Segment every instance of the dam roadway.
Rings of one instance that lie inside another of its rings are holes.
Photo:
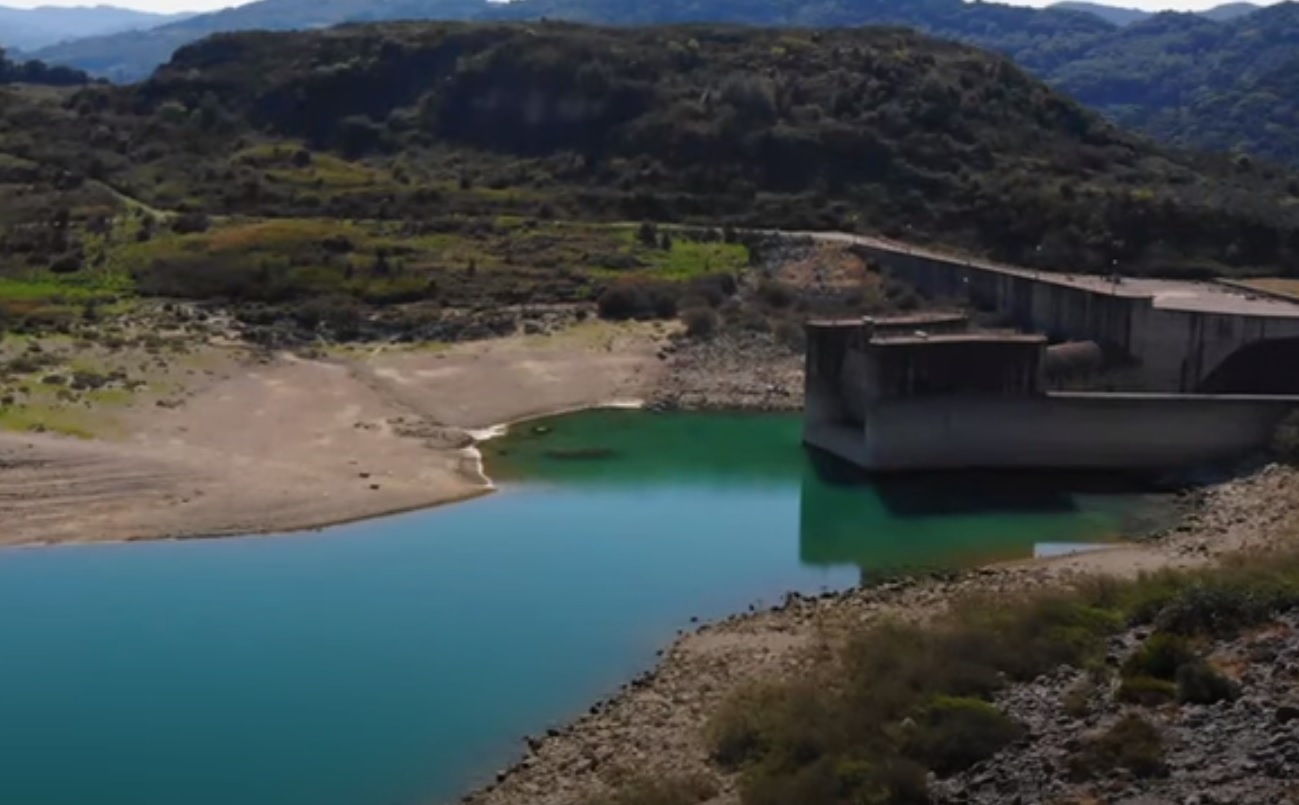
[[[1053,341],[1081,340],[1098,342],[1112,359],[1129,367],[1113,390],[1178,393],[1299,394],[1299,379],[1275,371],[1277,363],[1299,361],[1299,302],[1218,282],[1135,278],[1034,270],[902,243],[878,237],[822,232],[781,232],[789,236],[846,244],[863,258],[932,299],[967,299],[977,308],[996,315],[1026,331],[1042,333]]]

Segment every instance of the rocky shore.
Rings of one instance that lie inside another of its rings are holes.
[[[659,353],[667,369],[648,402],[648,407],[660,410],[694,410],[715,409],[761,411],[801,410],[803,399],[803,356],[768,333],[728,331],[706,340],[678,338]]]
[[[1074,803],[1091,802],[1142,803],[1146,805],[1233,805],[1237,803],[1283,803],[1291,800],[1299,773],[1299,698],[1295,691],[1299,676],[1299,611],[1282,615],[1273,627],[1232,640],[1219,641],[1210,652],[1215,665],[1236,669],[1237,694],[1212,704],[1186,703],[1175,706],[1136,706],[1115,701],[1113,685],[1091,688],[1083,705],[1069,699],[1090,684],[1086,672],[1066,668],[1031,683],[1012,687],[996,700],[1000,710],[1028,728],[1022,742],[961,774],[935,785],[937,803],[996,805],[1012,801]],[[1162,751],[1159,764],[1143,773],[1108,775],[1100,779],[1074,779],[1070,759],[1122,719],[1136,714],[1156,729]],[[1114,638],[1111,657],[1127,656],[1150,635],[1142,628]]]
[[[1203,565],[1239,551],[1289,544],[1299,510],[1299,472],[1270,464],[1197,494],[1195,510],[1179,525],[1144,542],[1048,560],[996,566],[945,577],[908,579],[812,598],[792,594],[777,608],[740,614],[684,635],[664,651],[659,665],[570,724],[526,739],[523,759],[462,801],[474,805],[557,805],[580,802],[609,791],[633,776],[686,776],[711,778],[719,793],[711,802],[737,803],[735,784],[709,761],[703,733],[709,716],[729,693],[754,680],[791,678],[810,666],[841,634],[883,617],[927,618],[967,594],[1013,594],[1097,574],[1132,576],[1140,572]],[[1029,739],[971,771],[934,787],[944,802],[1039,802],[1061,795],[1063,802],[1277,802],[1285,776],[1299,769],[1299,719],[1290,719],[1294,669],[1299,669],[1299,634],[1284,628],[1271,637],[1243,639],[1217,648],[1224,656],[1257,655],[1259,638],[1276,663],[1244,667],[1240,681],[1243,693],[1233,704],[1183,708],[1158,717],[1167,734],[1169,774],[1145,785],[1124,779],[1101,791],[1105,799],[1068,799],[1095,794],[1094,788],[1052,781],[1064,746],[1117,714],[1100,708],[1090,726],[1062,713],[1064,695],[1078,680],[1072,670],[1008,690],[1002,695],[1008,712],[1029,725]],[[1229,763],[1219,757],[1230,741]]]

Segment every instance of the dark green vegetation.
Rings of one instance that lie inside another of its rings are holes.
[[[643,777],[617,784],[613,793],[606,796],[598,796],[582,801],[581,805],[694,805],[710,800],[718,793],[716,785],[710,779],[682,776],[678,777]]]
[[[90,79],[85,73],[79,70],[57,65],[52,66],[38,60],[22,61],[9,59],[4,49],[0,46],[0,85],[18,83],[38,85],[68,86],[86,84]]]
[[[1041,78],[1128,127],[1140,129],[1175,145],[1215,149],[1243,149],[1258,157],[1299,163],[1299,126],[1294,125],[1296,93],[1290,92],[1299,54],[1299,6],[1291,2],[1245,14],[1230,6],[1205,14],[1158,14],[1118,25],[1089,12],[1056,7],[1041,10],[959,0],[848,0],[812,5],[786,0],[760,4],[727,2],[702,5],[690,0],[639,3],[626,0],[522,0],[500,5],[478,0],[332,0],[328,2],[270,0],[192,18],[149,31],[75,41],[38,52],[42,59],[75,66],[117,80],[141,80],[179,47],[219,31],[303,29],[352,20],[432,19],[514,20],[545,19],[621,25],[639,25],[698,22],[835,27],[869,25],[905,26],[1004,53]]]
[[[1070,759],[1070,772],[1079,779],[1106,779],[1124,771],[1138,777],[1159,777],[1167,774],[1162,739],[1156,727],[1140,715],[1128,712],[1103,733],[1088,740]]]
[[[1050,5],[1052,9],[1086,12],[1119,26],[1124,26],[1144,21],[1156,16],[1156,12],[1150,12],[1121,5],[1111,5],[1089,2],[1076,2],[1066,0]],[[1245,2],[1233,2],[1224,4],[1199,12],[1191,12],[1196,16],[1215,21],[1229,21],[1257,11],[1263,6]]]
[[[1299,186],[1291,176],[1226,160],[1170,155],[1118,130],[994,56],[895,30],[811,31],[722,29],[601,30],[551,24],[524,27],[394,24],[316,32],[219,36],[185,49],[150,81],[132,88],[91,87],[54,101],[11,92],[0,107],[0,152],[98,181],[158,209],[201,211],[219,231],[231,216],[400,221],[414,236],[446,217],[681,221],[700,224],[860,230],[934,240],[1012,260],[1074,270],[1120,267],[1132,273],[1282,272],[1299,252]]]
[[[1166,571],[1131,581],[1095,578],[1067,591],[1042,592],[1007,601],[1005,594],[963,601],[928,626],[886,623],[870,627],[824,655],[816,669],[792,681],[746,689],[731,699],[715,717],[710,733],[715,760],[724,769],[739,773],[745,805],[772,803],[927,803],[926,771],[942,777],[959,772],[1013,744],[1023,736],[1020,727],[992,703],[992,696],[1007,684],[1030,681],[1063,665],[1086,669],[1089,677],[1122,701],[1155,707],[1175,697],[1182,702],[1208,703],[1235,696],[1235,685],[1212,667],[1206,657],[1215,643],[1261,626],[1299,605],[1299,555],[1269,554],[1239,558],[1219,568],[1197,571]],[[1078,744],[1068,766],[1077,779],[1109,778],[1120,769],[1139,777],[1165,774],[1160,729],[1143,714],[1131,712]],[[1117,681],[1106,662],[1107,646],[1116,634],[1150,633],[1123,663]],[[1067,694],[1061,707],[1075,719],[1087,712],[1088,688]],[[1136,696],[1134,690],[1167,695]]]

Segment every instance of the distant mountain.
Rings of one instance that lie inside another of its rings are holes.
[[[295,30],[325,27],[348,21],[370,21],[400,19],[471,19],[489,13],[490,5],[484,0],[261,0],[244,5],[190,17],[143,31],[89,37],[43,49],[35,55],[49,62],[72,65],[117,82],[133,82],[145,78],[158,66],[168,61],[178,48],[215,33],[248,30]]]
[[[1232,20],[1252,13],[1259,10],[1262,6],[1246,2],[1222,4],[1203,12],[1199,12],[1199,16],[1220,22]]]
[[[1051,8],[1089,13],[1120,27],[1140,22],[1152,17],[1154,13],[1138,9],[1112,6],[1098,3],[1068,0],[1052,4]],[[1231,20],[1258,10],[1263,6],[1245,2],[1220,5],[1202,12],[1196,12],[1197,16],[1220,22]]]
[[[23,9],[0,6],[0,45],[13,49],[28,51],[70,40],[134,30],[143,30],[180,19],[188,15],[173,15],[157,14],[101,5],[80,7],[42,7]]]
[[[1096,3],[1067,0],[1053,4],[1049,7],[1062,10],[1069,10],[1092,14],[1106,21],[1118,26],[1126,26],[1146,19],[1153,14],[1139,9],[1117,7]]]
[[[1299,124],[1286,116],[1299,100],[1276,92],[1293,83],[1273,73],[1299,58],[1299,4],[1288,1],[1220,22],[1210,17],[1250,8],[1247,4],[1219,8],[1209,15],[1165,12],[1122,26],[1073,8],[1033,8],[960,0],[825,0],[812,5],[800,0],[540,0],[493,3],[482,0],[261,0],[244,6],[194,17],[150,30],[85,39],[41,50],[33,55],[50,63],[67,64],[116,81],[138,81],[168,60],[177,48],[217,32],[253,29],[276,30],[314,28],[343,22],[425,19],[510,21],[548,19],[611,25],[646,25],[692,22],[714,22],[769,26],[842,27],[870,25],[903,26],[1003,53],[1039,77],[1126,126],[1144,131],[1176,146],[1207,148],[1247,148],[1258,156],[1299,165]],[[1251,111],[1266,106],[1267,115]]]
[[[1113,27],[1089,15],[1049,9],[1040,10],[989,3],[967,3],[962,0],[833,0],[813,6],[797,0],[767,0],[760,4],[739,0],[537,0],[494,3],[484,0],[262,0],[235,8],[198,16],[148,31],[91,38],[40,50],[35,55],[49,62],[72,65],[118,82],[143,80],[181,46],[215,33],[228,31],[307,29],[351,21],[420,20],[516,20],[549,18],[598,24],[643,25],[682,22],[715,22],[770,26],[789,25],[828,27],[867,25],[901,25],[1006,51],[1041,49],[1068,51],[1072,39],[1080,44],[1106,35]]]

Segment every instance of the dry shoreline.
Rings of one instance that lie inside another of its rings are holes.
[[[843,632],[880,618],[924,619],[966,596],[1012,594],[1098,574],[1128,577],[1160,569],[1201,566],[1237,552],[1289,544],[1299,508],[1299,470],[1269,465],[1208,489],[1182,523],[1150,541],[1056,557],[990,565],[948,577],[907,579],[815,597],[788,594],[783,605],[735,615],[683,634],[662,652],[660,663],[566,725],[525,741],[526,753],[516,764],[498,773],[495,781],[461,799],[468,805],[570,805],[610,791],[627,778],[689,775],[713,779],[721,793],[709,803],[731,805],[739,802],[733,782],[709,763],[703,735],[708,716],[732,689],[755,680],[789,678],[804,669]]]
[[[0,432],[0,546],[217,537],[307,531],[461,501],[491,492],[472,433],[502,424],[651,395],[664,372],[653,330],[596,325],[550,338],[509,338],[436,349],[407,349],[363,356],[232,355],[210,349],[203,354],[210,365],[201,375],[189,370],[184,390],[155,400],[145,397],[112,414],[123,436],[83,439],[49,433]]]
[[[543,338],[513,337],[450,347],[322,356],[280,355],[225,361],[187,382],[184,392],[150,406],[148,397],[121,413],[127,436],[87,440],[37,433],[0,433],[0,547],[307,531],[465,500],[492,491],[474,443],[513,424],[620,401],[645,400],[654,407],[789,409],[802,391],[798,357],[765,344],[668,346],[663,330],[598,324]],[[1299,513],[1292,490],[1299,489],[1299,477],[1292,469],[1268,468],[1209,489],[1199,509],[1161,539],[1072,555],[993,565],[950,578],[898,581],[816,598],[790,595],[781,607],[731,616],[684,635],[663,650],[661,663],[571,723],[528,741],[526,754],[489,786],[462,799],[474,805],[567,805],[636,774],[704,774],[718,780],[722,793],[715,803],[735,803],[733,784],[708,764],[701,733],[711,709],[741,682],[795,674],[840,631],[881,616],[923,618],[964,594],[1018,591],[1091,573],[1126,574],[1202,563],[1278,539],[1286,521]]]

